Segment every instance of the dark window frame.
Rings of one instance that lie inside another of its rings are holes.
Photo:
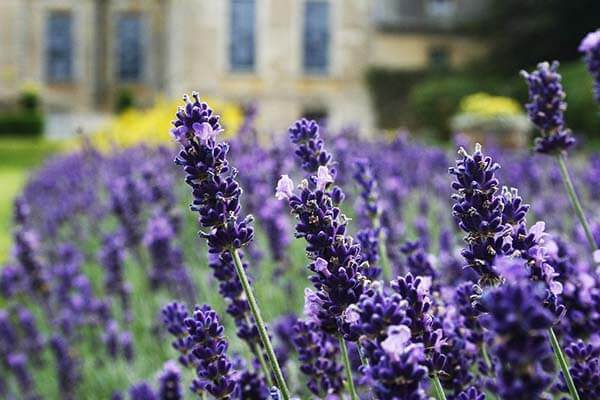
[[[329,73],[331,68],[331,39],[332,35],[331,30],[331,3],[327,0],[306,0],[304,3],[304,10],[302,40],[302,63],[303,71],[308,74],[325,75]],[[315,15],[319,15],[323,19],[318,20]]]
[[[74,20],[73,13],[69,10],[52,10],[48,12],[46,20],[45,71],[45,77],[48,82],[52,84],[68,84],[73,83],[75,79],[74,34],[73,30],[74,26]],[[67,22],[67,24],[61,27],[58,26]]]
[[[143,13],[132,11],[123,11],[118,13],[115,19],[115,77],[118,82],[123,83],[131,83],[136,84],[143,83],[145,79],[146,47],[144,42],[145,32],[145,19]],[[128,27],[124,24],[133,24]]]
[[[228,63],[230,71],[238,73],[250,73],[255,71],[257,62],[257,9],[255,0],[229,0],[229,7],[228,44]]]

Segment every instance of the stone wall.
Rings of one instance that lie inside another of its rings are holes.
[[[14,97],[25,82],[32,81],[40,84],[44,103],[49,110],[66,111],[80,111],[111,108],[117,93],[124,86],[115,79],[115,21],[118,14],[125,11],[138,13],[144,17],[144,70],[142,82],[128,86],[142,104],[150,103],[157,94],[178,99],[182,93],[196,90],[208,96],[244,105],[256,100],[261,110],[259,125],[262,137],[266,139],[284,131],[289,123],[307,111],[326,110],[331,125],[335,130],[345,123],[357,124],[368,134],[373,129],[373,115],[364,78],[366,69],[371,65],[399,68],[418,68],[427,66],[430,46],[442,46],[449,50],[452,65],[460,65],[479,51],[474,41],[450,35],[434,35],[403,33],[384,33],[375,29],[371,15],[372,3],[368,0],[322,0],[330,3],[330,64],[327,73],[317,75],[305,73],[302,66],[303,17],[305,0],[256,0],[256,64],[253,71],[241,73],[230,70],[228,57],[230,1],[224,0],[1,0],[0,5],[0,98]],[[74,18],[74,82],[67,84],[47,84],[44,75],[45,59],[45,26],[47,14],[52,10],[69,10]]]

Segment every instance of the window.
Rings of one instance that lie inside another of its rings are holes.
[[[229,54],[230,66],[233,71],[246,71],[253,70],[255,65],[255,4],[254,0],[231,0],[230,7],[230,17]]]
[[[441,47],[435,47],[430,50],[429,55],[429,62],[432,69],[440,70],[444,70],[449,68],[449,54],[448,49]]]
[[[326,108],[322,107],[317,107],[311,106],[313,107],[303,109],[302,114],[302,118],[305,118],[309,120],[314,120],[320,124],[325,124],[327,120],[328,116],[328,112]]]
[[[303,65],[306,72],[313,72],[321,73],[327,71],[329,64],[329,49],[330,43],[329,20],[329,2],[321,0],[307,0],[305,4],[304,32],[303,55]]]
[[[72,17],[70,12],[50,12],[47,23],[47,46],[46,50],[47,68],[46,74],[49,82],[54,82],[58,83],[67,82],[71,82],[73,78],[73,55],[72,24]]]
[[[448,17],[452,15],[455,11],[456,7],[456,3],[452,0],[430,0],[428,4],[427,3],[428,8],[428,12],[430,16],[437,17]]]
[[[143,56],[142,33],[143,26],[141,15],[133,13],[122,13],[117,20],[117,77],[120,82],[138,82],[142,80],[143,68]]]

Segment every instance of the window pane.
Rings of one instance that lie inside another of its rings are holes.
[[[47,79],[51,82],[68,82],[72,80],[72,75],[73,69],[72,62],[73,58],[72,39],[72,17],[70,13],[66,12],[50,12],[47,27],[47,46],[46,50],[47,64]]]
[[[447,48],[438,47],[430,50],[429,58],[430,64],[431,69],[447,69],[449,66],[449,54]]]
[[[304,38],[304,69],[309,72],[326,72],[329,62],[329,46],[330,42],[329,21],[329,3],[325,1],[310,0],[305,3]]]
[[[254,0],[232,0],[230,4],[230,41],[229,46],[230,54],[230,65],[233,70],[250,70],[254,68],[255,62],[255,4]]]
[[[120,81],[140,81],[142,77],[143,54],[142,37],[142,19],[140,15],[136,14],[121,14],[118,20],[117,27],[117,76]]]

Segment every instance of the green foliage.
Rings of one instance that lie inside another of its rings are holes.
[[[376,123],[379,128],[388,129],[393,129],[406,124],[408,113],[406,109],[406,98],[409,91],[414,84],[427,74],[423,71],[409,71],[380,68],[375,67],[368,70],[366,77],[367,83],[371,97],[373,108],[376,113]]]
[[[436,130],[443,138],[447,138],[449,133],[448,127],[450,118],[457,112],[461,99],[465,96],[480,91],[482,87],[481,83],[470,77],[459,75],[453,76],[445,76],[435,77],[423,81],[413,86],[408,97],[408,106],[416,122],[420,126],[432,128]]]
[[[117,96],[115,102],[115,112],[120,113],[134,107],[135,103],[134,95],[133,95],[132,91],[126,88],[118,90]]]
[[[8,257],[11,240],[12,204],[14,198],[23,185],[30,170],[35,167],[39,166],[48,156],[58,151],[60,147],[58,143],[41,139],[27,139],[11,137],[0,138],[0,181],[2,184],[2,189],[0,192],[0,262],[5,261]]]
[[[482,91],[495,95],[512,97],[521,100],[526,98],[526,88],[522,87],[520,79],[517,74],[510,79],[503,79],[487,76],[483,76],[475,71],[447,71],[443,72],[434,70],[410,71],[375,68],[371,68],[368,72],[366,77],[376,116],[377,127],[385,129],[393,129],[403,126],[419,129],[421,133],[428,132],[436,140],[447,140],[450,132],[449,121],[457,110],[461,99],[467,95]]]
[[[0,114],[0,136],[10,135],[29,136],[38,136],[43,133],[44,123],[44,117],[41,113],[21,111],[19,112],[12,112]]]
[[[593,95],[593,81],[585,66],[582,62],[574,62],[568,64],[562,65],[559,70],[562,75],[564,88],[567,95],[566,99],[568,104],[566,115],[567,125],[574,131],[579,134],[584,135],[589,139],[600,139],[600,106],[596,102]]]
[[[577,48],[585,34],[598,28],[600,11],[600,2],[596,0],[579,0],[575,1],[555,0],[491,0],[480,19],[469,25],[471,33],[484,40],[489,53],[481,66],[489,73],[498,73],[510,78],[521,68],[531,68],[541,61],[558,59],[564,62],[579,60]]]
[[[29,113],[34,113],[39,111],[40,105],[40,100],[39,95],[36,91],[30,90],[25,90],[21,95],[19,100],[19,104],[21,108],[25,111]]]

